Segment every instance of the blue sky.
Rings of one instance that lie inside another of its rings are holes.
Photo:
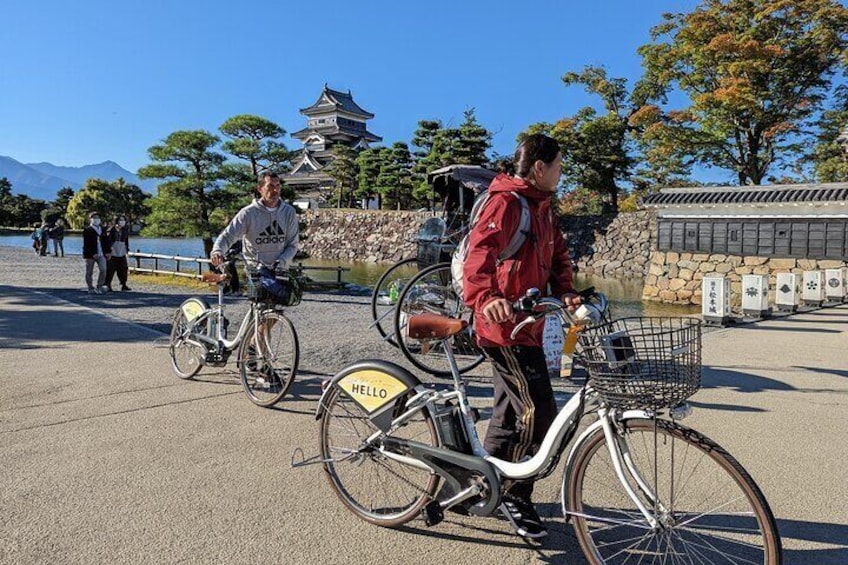
[[[221,2],[210,0],[83,1],[77,2],[6,0],[1,11],[4,22],[0,42],[0,153],[24,162],[45,161],[73,167],[112,159],[132,172],[149,162],[146,149],[179,128],[216,130],[227,117],[243,113],[261,114],[293,133],[304,126],[305,118],[297,111],[316,100],[324,83],[341,90],[351,89],[358,104],[377,115],[368,126],[386,142],[409,141],[419,119],[440,119],[447,125],[460,123],[464,109],[474,107],[480,122],[494,133],[494,151],[511,154],[516,135],[532,122],[556,120],[595,100],[577,87],[564,88],[560,76],[589,64],[605,66],[612,75],[636,79],[641,72],[636,48],[649,40],[649,30],[667,11],[689,11],[697,3],[689,0],[623,0],[555,2],[443,1],[279,2],[267,1]],[[300,143],[289,137],[286,145],[296,149]]]

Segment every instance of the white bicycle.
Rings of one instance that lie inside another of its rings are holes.
[[[387,361],[362,361],[345,368],[332,378],[319,403],[320,456],[294,465],[322,463],[330,484],[345,506],[362,519],[381,526],[396,527],[422,515],[428,525],[436,525],[450,507],[478,516],[492,516],[500,506],[504,480],[539,479],[552,473],[585,416],[597,416],[574,441],[567,455],[561,490],[561,505],[567,521],[572,523],[584,553],[591,563],[760,563],[772,565],[782,564],[782,547],[775,519],[763,494],[742,465],[714,441],[676,422],[691,410],[685,400],[700,387],[701,328],[698,320],[682,318],[636,318],[602,322],[581,332],[582,361],[588,369],[589,381],[560,411],[534,457],[520,462],[503,461],[486,454],[475,429],[476,411],[470,407],[450,346],[450,337],[464,330],[465,321],[427,313],[409,319],[409,335],[422,339],[443,339],[453,375],[453,386],[439,390],[425,386],[408,370]],[[531,313],[523,324],[555,311],[566,324],[573,321],[561,302],[552,298],[537,299],[530,296],[515,305]],[[590,300],[605,313],[606,298],[596,293]]]

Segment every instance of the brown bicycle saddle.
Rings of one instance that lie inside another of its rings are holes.
[[[230,277],[226,274],[215,273],[210,271],[208,271],[202,274],[202,282],[210,284],[218,284],[226,282]]]
[[[451,318],[432,313],[422,313],[410,317],[408,323],[408,334],[410,338],[422,340],[433,339],[444,339],[454,335],[466,329],[468,325],[467,321],[460,319]]]

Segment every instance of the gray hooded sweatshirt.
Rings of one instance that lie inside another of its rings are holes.
[[[248,264],[255,268],[264,265],[271,268],[278,261],[280,269],[289,266],[298,249],[299,231],[297,216],[293,207],[281,201],[275,211],[267,208],[256,198],[253,203],[241,209],[218,237],[213,245],[213,252],[226,255],[227,250],[241,237],[243,241],[243,253]]]

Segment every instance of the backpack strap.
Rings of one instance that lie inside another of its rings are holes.
[[[498,254],[498,261],[501,262],[515,255],[523,245],[530,234],[531,218],[530,210],[526,198],[514,191],[509,192],[516,198],[517,198],[521,205],[521,210],[519,223],[518,227],[512,236],[507,246]]]

